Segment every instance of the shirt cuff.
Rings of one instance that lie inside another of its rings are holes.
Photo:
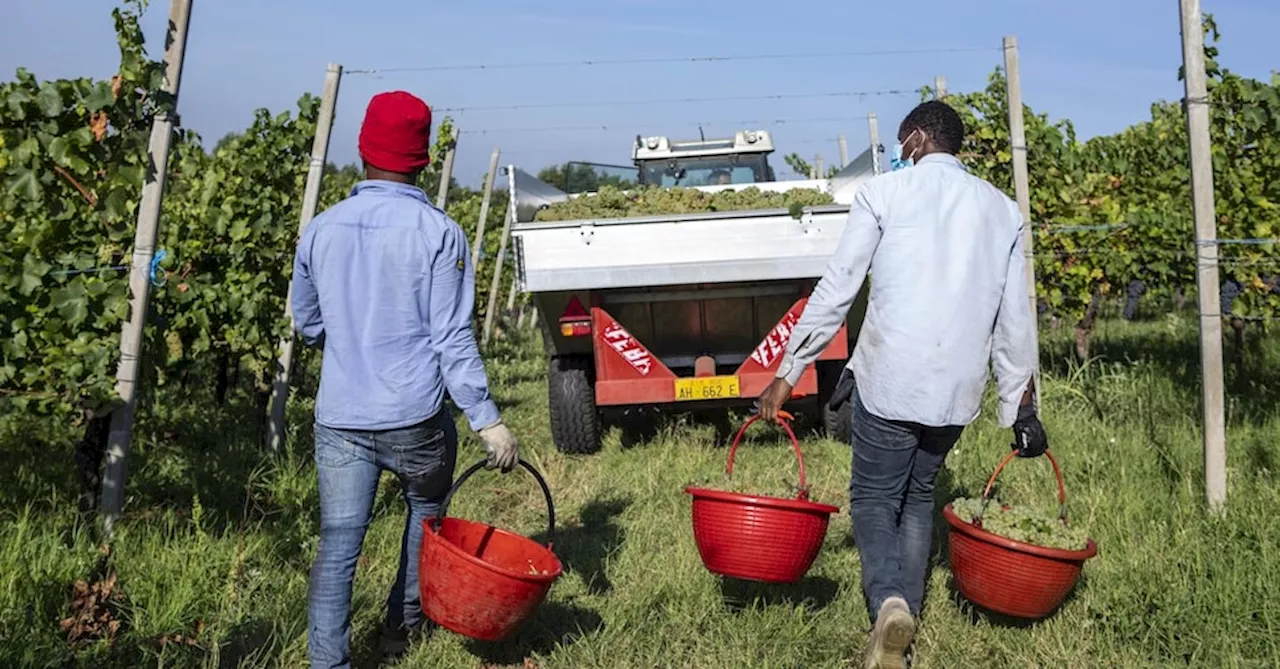
[[[1014,424],[1020,403],[1020,399],[1013,401],[1003,399],[1000,401],[999,414],[999,425],[1003,428],[1010,428]]]
[[[1000,399],[998,416],[1000,427],[1005,428],[1012,427],[1015,421],[1024,395],[1028,386],[1034,377],[1034,375],[1028,375],[1027,380],[1019,384],[1016,394],[1007,398],[1003,397]],[[1033,403],[1035,402],[1037,398],[1033,398]]]
[[[476,432],[496,424],[501,420],[497,405],[490,399],[481,402],[465,410],[464,413],[468,420],[471,429]]]
[[[784,379],[788,384],[794,388],[798,383],[805,370],[805,366],[796,365],[794,358],[791,354],[785,354],[776,374],[776,378]]]

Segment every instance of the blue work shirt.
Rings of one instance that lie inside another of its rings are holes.
[[[436,414],[442,408],[446,390],[476,431],[499,422],[499,412],[488,391],[487,378],[471,325],[474,297],[474,275],[463,230],[414,186],[379,180],[358,182],[348,198],[315,217],[302,234],[294,262],[292,307],[297,329],[308,344],[323,344],[321,380],[315,410],[317,423],[336,429],[383,430],[412,426]]]
[[[842,324],[869,271],[873,278],[865,319],[848,367],[853,372],[860,401],[875,416],[933,426],[967,425],[978,416],[990,366],[994,367],[999,397],[999,423],[1012,426],[1022,397],[1037,367],[1037,342],[1026,278],[1022,230],[1024,223],[1016,204],[991,184],[969,173],[956,156],[929,153],[912,167],[881,175],[864,184],[855,197],[843,235],[791,336],[777,376],[795,385],[804,369],[815,360]]]

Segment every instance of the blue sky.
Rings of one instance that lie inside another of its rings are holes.
[[[227,132],[246,127],[255,108],[289,109],[304,91],[319,92],[326,63],[337,62],[350,69],[583,60],[957,48],[987,49],[966,52],[724,62],[390,73],[343,77],[330,160],[353,163],[360,119],[370,96],[384,90],[411,90],[436,108],[804,94],[915,89],[944,74],[952,91],[979,89],[998,62],[1001,36],[1015,33],[1020,41],[1025,101],[1038,111],[1074,121],[1082,137],[1111,133],[1146,117],[1152,100],[1181,98],[1178,0],[1021,0],[877,2],[628,0],[556,0],[536,4],[514,0],[475,0],[442,4],[404,0],[358,3],[331,0],[196,0],[180,102],[181,120],[211,144]],[[463,112],[453,115],[462,131],[493,131],[461,136],[455,176],[465,184],[478,185],[494,146],[503,149],[504,161],[532,171],[549,163],[576,159],[626,165],[635,133],[695,137],[701,121],[708,136],[731,133],[739,120],[793,119],[790,124],[754,123],[773,132],[779,152],[836,159],[836,135],[845,133],[854,156],[867,145],[867,111],[880,116],[883,141],[917,99],[911,95],[600,106]],[[20,65],[45,78],[111,75],[117,60],[109,10],[112,3],[99,0],[7,0],[0,32],[0,71],[6,79]],[[1204,10],[1214,13],[1223,33],[1222,64],[1243,74],[1263,78],[1280,65],[1273,39],[1280,22],[1280,4],[1273,0],[1204,0]],[[159,57],[168,2],[156,0],[145,19],[151,54]],[[608,130],[497,132],[504,128],[550,128],[607,125]]]

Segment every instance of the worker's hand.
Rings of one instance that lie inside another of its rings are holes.
[[[1018,456],[1026,458],[1037,457],[1045,453],[1048,448],[1047,436],[1043,426],[1036,413],[1033,402],[1019,407],[1017,417],[1013,425],[1013,442],[1010,448],[1017,452]]]
[[[776,421],[780,410],[784,403],[790,399],[792,387],[785,379],[777,378],[761,393],[757,402],[757,409],[761,418],[771,422]]]
[[[519,458],[517,440],[508,428],[500,421],[480,430],[479,435],[488,454],[487,469],[498,469],[504,473],[510,472],[516,465]]]

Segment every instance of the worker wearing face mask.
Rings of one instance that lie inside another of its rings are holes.
[[[1000,425],[1013,427],[1013,449],[1026,458],[1045,452],[1048,442],[1036,413],[1032,381],[1037,363],[1037,346],[1025,275],[1021,215],[1014,202],[992,185],[970,174],[956,156],[966,131],[958,114],[942,101],[930,101],[915,108],[900,125],[892,172],[867,182],[856,195],[842,239],[794,329],[775,380],[759,398],[760,414],[773,420],[807,366],[814,362],[839,329],[869,272],[874,275],[866,317],[855,350],[831,402],[853,402],[853,461],[850,495],[853,530],[862,565],[863,588],[873,625],[864,665],[869,669],[896,669],[907,666],[923,598],[931,548],[934,482],[947,454],[979,410],[991,362],[998,384]]]

